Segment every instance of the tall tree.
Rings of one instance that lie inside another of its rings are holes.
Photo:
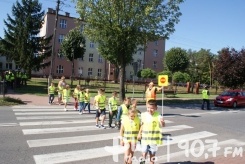
[[[74,69],[74,60],[78,58],[83,58],[85,51],[86,51],[85,46],[86,46],[85,42],[86,42],[85,38],[80,30],[76,28],[70,31],[69,32],[65,37],[65,38],[61,45],[61,52],[68,60],[72,62],[72,70],[71,74],[72,74],[71,82],[71,86],[73,85]]]
[[[77,0],[77,8],[80,15],[81,19],[87,22],[87,29],[85,26],[85,34],[92,40],[99,43],[99,51],[102,56],[113,64],[119,67],[120,73],[120,100],[124,99],[125,95],[125,89],[124,85],[125,75],[125,67],[133,61],[133,55],[137,49],[137,46],[145,44],[146,40],[151,41],[157,40],[160,38],[167,38],[170,34],[174,32],[174,25],[178,22],[181,15],[179,8],[179,4],[183,2],[183,0],[168,0],[167,2],[164,0],[139,0],[135,1],[129,0],[105,0],[101,1],[95,0]]]
[[[166,59],[166,64],[168,68],[168,70],[172,72],[173,73],[178,72],[176,71],[181,71],[185,70],[188,66],[189,62],[187,55],[186,50],[179,48],[171,48],[170,50],[166,52],[165,61]]]
[[[51,48],[50,43],[52,36],[46,38],[43,36],[39,36],[43,21],[44,11],[42,11],[42,7],[38,0],[21,0],[20,4],[18,0],[12,7],[12,12],[13,18],[7,13],[7,20],[3,20],[7,28],[8,29],[4,29],[5,36],[2,41],[3,47],[3,53],[7,56],[14,60],[19,66],[25,70],[30,74],[32,70],[38,70],[50,64],[48,63],[43,63],[44,59],[51,55]]]
[[[232,49],[228,48],[223,48],[219,53],[218,57],[215,61],[215,69],[214,73],[215,81],[216,79],[219,83],[220,84],[233,89],[240,87],[244,84],[245,80],[245,64],[244,66],[245,61],[244,58],[245,60],[244,54],[245,56],[245,51],[243,48],[240,52],[236,50],[233,47]]]

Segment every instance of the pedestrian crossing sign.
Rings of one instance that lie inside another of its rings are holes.
[[[159,75],[158,78],[158,86],[168,86],[168,75]]]

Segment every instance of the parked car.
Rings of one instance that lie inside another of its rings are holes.
[[[228,90],[226,91],[225,91],[218,96],[216,98],[214,101],[214,105],[216,106],[231,107],[236,108],[238,106],[245,106],[245,91],[237,90]]]

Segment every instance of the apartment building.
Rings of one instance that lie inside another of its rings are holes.
[[[114,80],[114,74],[115,68],[110,62],[105,60],[99,53],[97,49],[98,44],[93,42],[86,38],[86,51],[83,58],[76,59],[74,63],[74,73],[76,77],[104,79],[109,80]],[[82,32],[84,26],[83,22],[79,22],[77,18],[71,17],[69,13],[66,12],[64,15],[58,14],[58,22],[56,31],[55,46],[54,60],[53,69],[53,73],[54,77],[58,77],[63,76],[70,77],[72,73],[72,63],[65,58],[60,52],[61,43],[64,39],[66,34],[72,29],[79,26]],[[134,70],[133,66],[137,63],[136,71],[140,70],[144,68],[150,68],[158,72],[163,71],[163,58],[165,50],[165,40],[157,40],[159,41],[150,42],[145,46],[138,46],[138,50],[133,56],[134,60],[131,64],[126,67],[126,80],[132,80],[134,74]],[[50,8],[49,7],[47,13],[45,14],[43,27],[41,28],[40,35],[43,36],[51,36],[54,32],[56,11]],[[43,76],[48,76],[50,72],[50,66],[44,69],[33,73],[34,75]],[[48,61],[52,60],[49,57]]]

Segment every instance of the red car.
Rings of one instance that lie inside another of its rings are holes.
[[[229,91],[225,91],[215,98],[217,99],[214,100],[214,104],[217,108],[217,106],[230,107],[236,108],[238,106],[245,106],[245,91],[237,90],[227,90]]]

